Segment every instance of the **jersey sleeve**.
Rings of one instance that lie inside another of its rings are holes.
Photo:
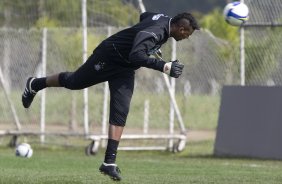
[[[141,14],[139,18],[139,22],[143,21],[145,19],[153,16],[154,14],[155,16],[155,13],[149,12],[145,12]]]
[[[163,69],[165,62],[159,59],[149,57],[152,50],[154,50],[154,49],[161,38],[161,35],[156,33],[151,30],[143,30],[138,33],[137,34],[134,40],[133,46],[131,51],[129,55],[129,60],[133,65],[141,67],[145,67],[154,69],[159,71],[163,71]]]

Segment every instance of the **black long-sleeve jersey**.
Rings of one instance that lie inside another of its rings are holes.
[[[122,66],[131,68],[136,69],[143,67],[151,68],[157,70],[162,71],[164,66],[164,62],[159,59],[148,57],[155,52],[166,42],[169,37],[170,31],[170,24],[171,18],[163,14],[159,14],[155,13],[145,12],[140,15],[140,22],[133,26],[129,28],[123,30],[113,35],[102,42],[98,47],[101,47],[107,51],[109,56],[112,61],[117,63]]]

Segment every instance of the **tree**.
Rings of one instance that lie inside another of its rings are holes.
[[[282,36],[280,28],[267,28],[258,30],[261,36],[258,38],[257,34],[254,34],[254,31],[249,31],[246,36],[247,40],[245,48],[246,56],[246,84],[250,84],[253,82],[257,82],[266,81],[270,76],[272,74],[278,69],[279,62],[278,61],[278,56],[280,52],[280,48],[277,44],[277,40],[281,40]]]
[[[237,75],[240,66],[238,62],[237,63],[239,56],[239,28],[237,27],[232,26],[226,23],[222,14],[222,10],[220,9],[215,9],[210,13],[202,18],[201,23],[202,27],[209,30],[212,34],[218,38],[222,39],[222,40],[226,43],[222,45],[218,51],[218,56],[224,58],[225,63],[221,63],[227,66],[225,71],[226,75],[225,83],[234,83],[234,75]]]
[[[261,29],[260,32],[257,29],[260,38],[258,42],[258,37],[252,29],[247,27],[245,33],[245,74],[245,78],[246,84],[250,84],[253,82],[260,82],[267,79],[277,68],[278,62],[276,57],[274,57],[278,55],[280,48],[276,46],[278,45],[272,44],[282,36],[280,30],[271,28]],[[219,54],[224,57],[226,63],[231,70],[227,72],[228,80],[226,81],[232,81],[232,76],[230,76],[231,73],[236,74],[236,71],[239,71],[240,64],[239,61],[240,54],[239,49],[240,40],[239,31],[239,27],[229,26],[224,20],[221,11],[218,9],[216,9],[210,13],[212,14],[205,15],[201,21],[203,27],[210,30],[216,37],[226,40],[228,44],[223,47],[219,50]],[[260,80],[262,81],[255,81]]]
[[[234,43],[239,42],[238,33],[239,28],[234,26],[232,26],[226,23],[222,14],[222,10],[218,8],[216,9],[215,9],[210,13],[203,17],[201,21],[201,26],[211,31],[216,37],[224,39]]]
[[[8,22],[4,19],[10,19],[8,27],[14,27],[27,28],[32,27],[40,20],[50,20],[57,23],[56,26],[67,27],[81,27],[81,0],[40,0],[36,1],[28,0],[1,0],[0,2],[0,26]],[[114,26],[126,26],[134,24],[138,21],[139,15],[139,10],[130,3],[126,3],[121,0],[112,0],[108,1],[100,0],[87,0],[88,25],[91,26],[111,25]],[[9,10],[11,16],[5,17],[1,12],[4,12],[4,10]]]

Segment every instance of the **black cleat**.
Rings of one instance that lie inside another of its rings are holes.
[[[31,78],[28,78],[25,89],[22,95],[22,103],[25,108],[29,108],[29,107],[31,104],[36,94],[36,92],[35,91],[31,89],[31,84],[34,79],[36,78],[32,77],[29,77]]]
[[[112,180],[116,181],[120,181],[122,179],[120,175],[121,172],[119,168],[118,168],[116,164],[111,164],[103,163],[100,167],[99,169],[101,173],[109,176]]]

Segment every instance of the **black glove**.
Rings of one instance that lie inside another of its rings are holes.
[[[182,74],[182,71],[184,67],[183,63],[182,65],[178,60],[173,61],[169,62],[164,65],[163,72],[167,74],[172,77],[177,78]]]

